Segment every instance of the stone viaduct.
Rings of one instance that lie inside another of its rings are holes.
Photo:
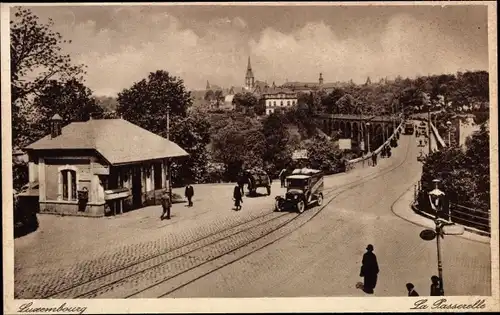
[[[364,150],[368,151],[368,138],[370,141],[370,150],[374,150],[384,143],[391,135],[401,122],[401,117],[360,115],[348,114],[319,114],[315,118],[321,130],[330,136],[335,132],[339,133],[341,138],[351,138],[353,147],[360,146],[362,141],[364,144]]]

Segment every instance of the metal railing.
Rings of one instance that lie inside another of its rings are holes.
[[[428,194],[426,191],[421,190],[420,184],[416,184],[414,187],[414,200],[413,205],[418,211],[429,215],[433,217],[437,216],[448,221],[479,230],[491,237],[491,215],[490,211],[468,207],[454,203],[449,203],[444,205],[443,210],[439,212],[433,211],[429,203]]]
[[[369,154],[358,158],[347,161],[346,166],[346,171],[353,169],[357,166],[362,165],[364,165],[365,161],[371,159],[371,154]],[[404,122],[401,122],[399,126],[395,129],[392,135],[379,147],[375,150],[375,154],[379,154],[385,146],[389,145],[391,140],[395,137],[397,133],[402,131]]]
[[[447,146],[445,142],[440,135],[437,129],[431,121],[430,126],[435,138],[437,141],[439,145],[438,144],[438,148],[444,147],[448,147]]]

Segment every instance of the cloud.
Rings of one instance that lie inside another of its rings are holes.
[[[98,22],[90,14],[88,19],[76,19],[72,11],[62,9],[49,12],[56,23],[55,27],[65,38],[72,39],[73,43],[65,48],[71,55],[74,61],[88,65],[86,83],[97,95],[114,95],[147,76],[149,72],[163,69],[183,79],[189,89],[203,89],[207,80],[214,84],[227,87],[243,84],[248,55],[251,59],[256,79],[270,82],[299,81],[316,82],[320,71],[327,82],[352,80],[363,83],[368,75],[374,80],[381,77],[410,76],[432,73],[453,73],[460,69],[487,69],[487,59],[474,53],[470,44],[463,39],[444,35],[438,24],[417,19],[409,15],[393,15],[379,32],[343,34],[344,29],[335,29],[324,21],[312,21],[289,32],[280,32],[271,25],[263,30],[253,31],[249,22],[238,16],[217,18],[206,21],[185,21],[168,13],[150,8],[124,7],[114,9]]]
[[[347,80],[352,79],[358,82],[365,82],[367,75],[373,78],[403,76],[413,77],[418,74],[425,75],[429,73],[453,73],[463,67],[478,68],[485,68],[484,60],[470,55],[467,51],[463,50],[463,42],[457,41],[453,38],[444,36],[438,28],[433,25],[425,24],[416,19],[406,15],[399,15],[390,19],[383,32],[359,37],[351,37],[341,40],[331,28],[323,23],[310,23],[293,33],[289,34],[284,34],[269,28],[263,31],[259,39],[251,43],[251,54],[257,56],[262,68],[271,70],[267,75],[291,80],[316,81],[319,71],[323,73],[326,81]],[[256,70],[257,76],[260,72]]]

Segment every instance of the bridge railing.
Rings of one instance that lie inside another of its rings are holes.
[[[361,157],[347,161],[346,166],[346,171],[360,166],[364,164],[366,160],[371,159],[371,154],[368,154]],[[375,154],[379,154],[385,146],[390,144],[390,142],[396,135],[396,133],[401,132],[403,128],[403,122],[401,122],[399,126],[395,129],[392,135],[379,147],[375,150]]]
[[[429,204],[428,193],[422,190],[421,190],[420,182],[414,186],[414,201],[412,205],[412,209],[419,214],[432,218],[436,216],[454,223],[462,225],[469,231],[491,237],[491,212],[486,210],[476,209],[469,207],[449,202],[450,203],[444,202],[443,212],[436,213]]]
[[[447,146],[445,142],[440,135],[437,129],[431,121],[430,126],[431,130],[434,135],[434,136],[437,141],[438,145],[438,149],[443,148],[444,148]]]

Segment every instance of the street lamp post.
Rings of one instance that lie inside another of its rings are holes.
[[[449,121],[446,122],[446,123],[448,131],[448,146],[451,146],[451,127],[452,123]]]
[[[442,210],[442,205],[445,194],[439,188],[439,184],[440,180],[434,178],[433,183],[435,184],[435,188],[429,192],[429,199],[431,207],[435,212],[435,220],[434,218],[437,247],[438,271],[441,287],[441,294],[444,295],[443,274],[442,262],[441,257],[441,252],[440,239],[442,235],[443,222],[439,219],[439,214]]]
[[[167,169],[168,187],[170,200],[172,200],[172,191],[171,172],[171,161],[169,158],[167,161]],[[168,104],[166,108],[167,112],[167,140],[170,140],[170,112],[171,108]]]
[[[430,155],[432,153],[431,138],[431,109],[429,105],[428,108],[428,142],[428,149]]]
[[[370,149],[370,134],[369,130],[370,124],[369,122],[366,123],[367,139],[367,151],[368,153],[371,152]]]
[[[445,193],[441,191],[438,187],[440,180],[436,179],[432,181],[436,184],[434,189],[428,193],[431,207],[435,212],[436,214],[434,219],[435,229],[425,229],[420,233],[420,237],[425,240],[430,241],[436,238],[437,251],[438,269],[440,284],[440,294],[444,297],[443,271],[441,255],[441,238],[444,238],[444,235],[463,235],[464,231],[464,227],[453,223],[442,220],[438,214],[442,210],[443,200],[445,196]]]

